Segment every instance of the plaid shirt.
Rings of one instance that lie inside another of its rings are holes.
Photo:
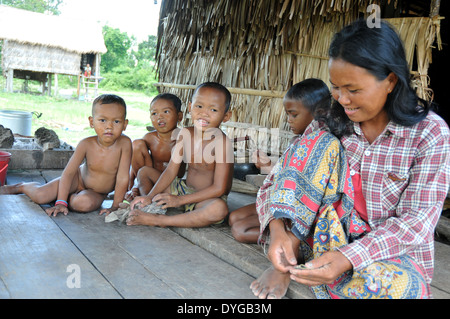
[[[390,122],[380,136],[370,145],[365,138],[358,123],[354,123],[354,134],[340,139],[346,151],[351,174],[361,173],[363,192],[367,207],[368,221],[372,231],[361,239],[339,249],[351,262],[355,270],[361,270],[376,261],[394,258],[401,255],[410,256],[422,267],[428,283],[431,283],[434,266],[434,230],[438,221],[449,188],[450,178],[450,131],[445,122],[434,113],[430,112],[426,119],[411,127],[406,127]]]

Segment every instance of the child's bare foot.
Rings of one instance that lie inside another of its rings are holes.
[[[21,194],[22,192],[21,187],[23,184],[24,183],[19,183],[17,184],[0,186],[0,195],[17,194]]]
[[[289,273],[282,273],[278,271],[272,267],[270,267],[263,272],[263,274],[250,285],[250,288],[254,294],[256,296],[261,299],[281,299],[286,293],[290,283],[290,277]]]
[[[140,225],[155,226],[159,226],[158,220],[159,220],[160,215],[156,214],[147,213],[142,211],[138,209],[135,209],[130,212],[128,217],[126,221],[127,225]]]

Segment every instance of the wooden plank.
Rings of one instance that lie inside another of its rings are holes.
[[[231,192],[229,193],[227,202],[228,206],[230,212],[235,210],[239,208],[256,202],[256,194],[247,194],[235,192]]]
[[[0,299],[10,299],[11,297],[5,284],[1,278],[0,279]]]
[[[49,182],[54,179],[61,176],[63,170],[58,170],[58,169],[56,170],[42,170],[41,173],[46,182]]]
[[[450,246],[439,242],[435,242],[435,268],[432,283],[431,282],[433,297],[436,299],[450,299]]]
[[[58,224],[71,239],[74,243],[114,286],[124,298],[179,298],[180,296],[150,271],[138,260],[121,247],[120,241],[121,241],[120,229],[118,225],[104,224],[104,216],[100,216],[95,212],[84,214],[74,213],[70,212],[67,216],[57,216],[53,221]],[[132,235],[137,241],[142,239]],[[103,230],[103,226],[109,229],[107,231]]]
[[[0,195],[0,283],[0,294],[15,298],[117,298],[121,297],[116,291],[72,243],[52,220],[43,211],[40,207],[32,202],[24,195]]]
[[[238,242],[233,238],[220,231],[217,227],[206,227],[204,228],[196,228],[192,229],[182,228],[172,228],[172,230],[197,245],[203,248],[239,269],[243,269],[254,278],[259,277],[266,269],[270,267],[270,262],[260,249],[252,245],[243,244]],[[312,299],[314,297],[308,287],[292,281],[286,294],[287,298],[302,299]],[[250,283],[246,288],[249,290]]]
[[[10,185],[19,183],[24,182],[38,182],[42,184],[45,183],[45,179],[44,179],[39,171],[35,170],[12,170],[8,169],[6,180],[6,184]]]
[[[216,299],[225,298],[255,298],[248,287],[254,278],[214,256],[201,248],[196,246],[168,229],[157,228],[144,226],[128,226],[117,222],[105,223],[103,217],[94,212],[87,214],[70,213],[66,216],[57,216],[54,220],[73,241],[125,298],[212,298]],[[155,284],[155,277],[159,280]]]

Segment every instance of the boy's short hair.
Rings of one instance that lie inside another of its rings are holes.
[[[182,104],[181,100],[175,95],[170,93],[163,93],[159,94],[151,101],[150,106],[155,102],[160,99],[171,101],[177,112],[181,112],[181,108]]]
[[[104,94],[99,96],[93,101],[92,108],[92,113],[94,112],[94,108],[96,104],[101,104],[99,105],[106,104],[110,104],[115,103],[123,106],[125,111],[125,118],[126,116],[126,104],[124,100],[124,99],[117,95],[111,94]]]
[[[201,88],[212,88],[221,91],[225,96],[225,112],[228,112],[230,107],[231,101],[231,94],[227,88],[221,84],[216,82],[206,82],[197,86],[192,96],[192,100],[194,97]]]

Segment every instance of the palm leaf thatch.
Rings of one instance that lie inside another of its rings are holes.
[[[250,136],[258,148],[272,152],[277,148],[281,152],[287,145],[292,136],[288,130],[282,102],[282,98],[289,87],[304,79],[312,77],[319,78],[328,83],[328,50],[333,34],[344,26],[362,16],[368,16],[367,7],[371,4],[380,5],[380,0],[183,0],[162,1],[161,7],[157,52],[160,90],[178,95],[185,102],[189,101],[195,86],[206,81],[217,81],[229,88],[233,96],[232,106],[233,114],[230,122],[224,123],[223,128],[230,137]],[[388,19],[398,30],[405,44],[410,65],[418,65],[417,70],[411,70],[418,93],[421,97],[428,97],[427,69],[431,59],[431,48],[438,34],[439,20],[427,18]],[[190,124],[189,116],[185,110],[186,125]],[[275,128],[278,134],[273,136]]]
[[[106,53],[106,48],[103,38],[101,26],[96,23],[90,23],[82,20],[70,19],[13,8],[5,5],[0,5],[0,40],[4,40],[2,48],[2,70],[19,70],[35,72],[76,75],[80,74],[81,55],[90,53],[95,54]]]
[[[65,51],[80,53],[106,53],[106,47],[104,43],[101,26],[96,23],[92,23],[82,20],[70,19],[18,9],[4,5],[0,5],[0,39],[9,40],[24,44],[37,45],[59,48]]]

